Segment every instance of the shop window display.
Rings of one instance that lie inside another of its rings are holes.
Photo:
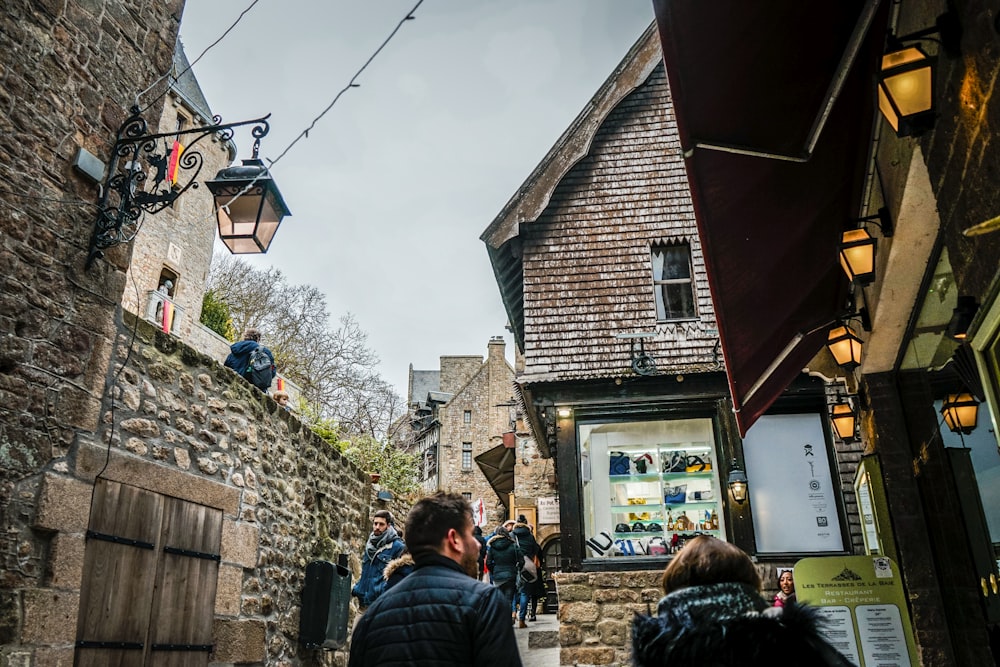
[[[716,447],[710,418],[633,422],[580,424],[581,455],[584,504],[584,523],[590,557],[623,556],[634,557],[667,555],[682,547],[684,540],[698,533],[725,538]]]

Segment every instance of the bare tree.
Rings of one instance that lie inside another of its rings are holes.
[[[258,269],[238,257],[218,254],[213,260],[208,286],[218,298],[229,306],[234,325],[240,332],[251,325],[261,331],[281,373],[301,388],[304,398],[317,409],[322,417],[336,422],[342,434],[363,434],[382,442],[390,437],[390,427],[402,412],[403,403],[393,389],[377,372],[378,356],[368,347],[367,334],[349,313],[340,317],[337,326],[332,326],[325,297],[316,287],[308,285],[289,285],[280,269]]]

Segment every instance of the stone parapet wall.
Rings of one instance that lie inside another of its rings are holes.
[[[660,585],[662,570],[580,573],[558,573],[554,575],[559,599],[560,641],[560,665],[595,665],[626,666],[631,664],[631,624],[635,613],[655,613],[656,604],[663,594]]]
[[[43,656],[71,665],[82,586],[92,490],[97,477],[222,510],[221,556],[214,612],[212,664],[345,665],[346,651],[307,651],[298,646],[300,599],[306,565],[313,560],[337,561],[338,554],[347,554],[354,581],[360,572],[360,552],[369,531],[369,517],[376,505],[369,477],[293,416],[217,362],[130,315],[119,325],[109,370],[110,398],[106,394],[97,431],[92,435],[81,434],[61,459],[15,486],[0,554],[7,565],[0,608],[0,635],[5,645],[0,660],[41,660]],[[408,506],[394,499],[391,509],[404,517]]]

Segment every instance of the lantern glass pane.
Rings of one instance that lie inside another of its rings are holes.
[[[904,117],[930,110],[932,106],[932,69],[929,65],[884,78],[884,85],[888,93],[892,98],[900,114]]]
[[[856,280],[874,276],[875,266],[874,267],[876,242],[865,229],[849,230],[843,234],[840,256],[841,265],[849,279]]]
[[[899,132],[899,118],[889,99],[885,89],[884,84],[880,83],[878,90],[878,96],[879,108],[883,115],[892,127],[894,131]]]
[[[844,366],[849,364],[858,365],[860,362],[861,350],[861,343],[856,334],[846,325],[835,328],[831,330],[828,338],[828,347],[838,365]]]
[[[853,439],[855,434],[855,416],[850,406],[846,404],[838,404],[833,406],[831,417],[831,421],[837,434],[842,440]]]
[[[916,47],[909,47],[883,55],[882,66],[881,68],[883,72],[902,65],[906,65],[928,59],[928,57],[921,50]]]

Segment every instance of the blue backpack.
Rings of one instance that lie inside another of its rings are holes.
[[[243,375],[249,382],[262,391],[266,392],[272,382],[274,374],[272,361],[269,355],[265,352],[263,347],[259,345],[251,352],[249,359],[248,366]]]

